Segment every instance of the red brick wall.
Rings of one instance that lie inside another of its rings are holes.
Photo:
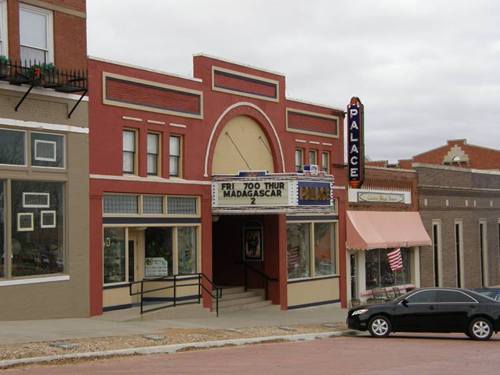
[[[447,145],[420,154],[413,157],[413,162],[442,165],[444,157],[445,157],[453,146],[457,145],[469,156],[469,163],[466,165],[462,165],[470,168],[479,169],[500,169],[500,150],[496,150],[473,145],[467,144],[465,140],[452,140],[447,142]]]
[[[54,59],[54,62],[57,67],[65,69],[86,69],[87,65],[86,19],[73,15],[68,14],[57,10],[53,10]],[[8,27],[9,49],[9,57],[14,60],[20,59],[19,16],[19,0],[8,0]],[[45,2],[71,10],[85,13],[86,4],[85,0],[46,0]]]
[[[338,128],[336,120],[311,115],[300,113],[288,112],[288,127],[293,129],[304,130],[308,131],[319,132],[332,135],[338,135]]]

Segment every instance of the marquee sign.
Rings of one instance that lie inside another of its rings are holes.
[[[212,208],[214,212],[237,211],[257,211],[288,212],[302,209],[306,210],[315,209],[331,211],[334,209],[333,188],[332,178],[318,177],[314,176],[308,177],[293,175],[286,175],[276,174],[263,177],[216,177],[212,183]]]
[[[217,207],[229,206],[233,207],[238,206],[285,206],[289,204],[289,181],[278,181],[266,180],[256,181],[236,181],[216,183]]]
[[[358,188],[362,185],[364,177],[364,133],[363,129],[364,123],[364,107],[358,97],[352,97],[347,109],[348,139],[348,167],[349,183],[352,188]]]

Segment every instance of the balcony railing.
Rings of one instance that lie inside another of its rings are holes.
[[[17,111],[19,107],[33,88],[37,87],[42,88],[53,89],[56,91],[64,93],[82,93],[80,98],[68,115],[69,118],[73,112],[86,94],[88,89],[88,83],[87,72],[84,70],[74,70],[60,69],[53,65],[28,61],[23,62],[8,60],[4,58],[0,58],[0,80],[6,81],[13,85],[19,86],[24,85],[30,86],[27,91],[16,106],[15,109]]]

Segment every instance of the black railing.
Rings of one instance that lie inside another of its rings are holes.
[[[129,283],[129,292],[130,296],[140,296],[140,313],[142,314],[172,307],[190,304],[197,304],[201,303],[202,294],[202,290],[208,293],[216,301],[216,316],[219,316],[219,300],[222,296],[222,289],[214,284],[209,277],[202,273],[194,273],[196,274],[176,275],[169,277],[150,279],[146,279],[139,281]],[[145,295],[165,290],[172,290],[173,295],[169,300],[170,304],[150,308],[146,308],[145,303],[148,297]],[[178,290],[183,288],[196,286],[199,290],[195,298],[186,300],[182,297],[178,296]],[[169,283],[169,285],[150,289],[144,287],[151,283],[158,283],[160,282]],[[134,291],[134,285],[139,285],[139,291]],[[211,289],[205,285],[209,284]],[[190,281],[196,280],[195,283]]]
[[[269,283],[272,282],[276,282],[280,281],[276,278],[273,278],[269,276],[260,270],[254,267],[247,262],[243,261],[241,263],[244,267],[244,290],[247,291],[248,289],[248,270],[252,271],[254,273],[264,280],[265,288],[265,298],[267,301],[269,292],[268,294]]]
[[[88,83],[87,72],[84,70],[73,70],[61,69],[51,64],[41,63],[29,60],[25,62],[8,60],[2,56],[0,59],[0,80],[8,81],[10,84],[19,86],[24,84],[29,86],[29,88],[15,107],[16,112],[34,87],[40,87],[53,89],[56,91],[66,93],[82,93],[80,98],[68,114],[69,118],[88,91]]]

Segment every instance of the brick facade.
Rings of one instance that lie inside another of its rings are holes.
[[[418,175],[418,185],[420,212],[426,229],[432,238],[432,220],[438,220],[441,224],[442,252],[441,276],[442,280],[441,286],[454,287],[458,285],[457,272],[457,262],[455,236],[455,223],[457,219],[463,222],[463,262],[464,266],[462,287],[473,288],[482,286],[479,226],[480,220],[484,220],[486,224],[487,241],[488,279],[488,285],[500,285],[500,235],[499,231],[500,209],[500,173],[488,172],[483,173],[462,168],[445,167],[417,164],[414,166]],[[432,247],[422,247],[420,256],[421,274],[421,286],[430,286],[437,285],[434,275],[434,253]]]

